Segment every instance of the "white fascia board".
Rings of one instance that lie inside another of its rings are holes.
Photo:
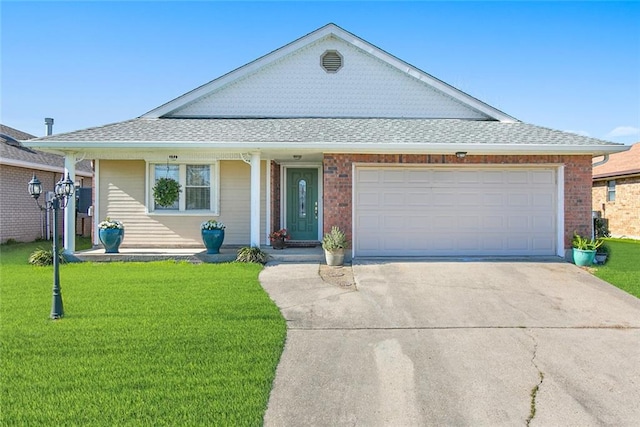
[[[140,151],[145,150],[174,150],[195,151],[214,150],[219,152],[234,153],[245,153],[249,151],[256,151],[266,153],[272,150],[293,150],[301,152],[353,153],[370,154],[382,153],[387,154],[448,154],[463,151],[470,155],[506,154],[504,155],[562,154],[597,155],[610,154],[627,150],[629,146],[619,145],[560,145],[538,144],[476,144],[462,143],[458,144],[446,143],[353,143],[295,142],[232,142],[218,141],[196,142],[181,141],[177,142],[155,141],[117,141],[93,143],[89,142],[48,141],[29,143],[30,147],[44,151],[55,149],[73,151],[86,151],[90,158],[104,150]]]
[[[30,162],[23,161],[12,159],[0,158],[0,164],[4,165],[24,168],[44,171],[51,172],[55,172],[64,173],[65,169],[64,167],[59,167],[53,166]],[[92,177],[93,173],[82,171],[76,171],[76,175],[79,175],[87,177]]]

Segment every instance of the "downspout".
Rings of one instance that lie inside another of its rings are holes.
[[[604,154],[603,157],[603,159],[597,162],[593,163],[592,162],[592,167],[594,167],[602,165],[608,162],[609,158],[609,154]]]

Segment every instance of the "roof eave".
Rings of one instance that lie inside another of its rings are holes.
[[[640,176],[640,169],[634,169],[636,170],[620,171],[612,172],[593,175],[593,180],[598,180],[614,178],[619,178],[619,179],[635,177],[636,176]]]
[[[529,155],[570,154],[596,156],[624,151],[626,146],[614,145],[561,145],[539,144],[502,144],[462,143],[381,143],[377,142],[359,143],[328,143],[319,141],[295,142],[268,141],[248,142],[208,141],[204,142],[184,141],[126,141],[84,142],[54,141],[49,140],[36,142],[25,142],[26,146],[43,151],[59,154],[78,152],[96,152],[113,149],[138,151],[143,150],[210,150],[232,152],[239,152],[281,150],[286,149],[290,150],[332,153],[354,153],[443,154],[461,151],[466,152],[470,155]]]
[[[11,166],[29,169],[60,173],[64,173],[65,170],[64,167],[47,165],[38,163],[19,160],[14,159],[0,158],[0,164],[2,165]],[[76,175],[91,177],[94,173],[76,169]]]

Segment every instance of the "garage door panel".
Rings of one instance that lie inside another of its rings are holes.
[[[407,171],[407,183],[416,183],[420,184],[429,183],[433,180],[433,176],[432,171],[428,170],[414,170],[416,169]]]
[[[454,206],[457,202],[457,194],[446,193],[441,190],[435,191],[434,190],[432,203],[436,206]]]
[[[535,171],[531,171],[531,184],[549,184],[553,185],[555,182],[555,171],[551,170],[539,170]]]
[[[533,193],[532,196],[532,208],[537,209],[546,210],[553,207],[555,202],[555,199],[552,194],[544,193]]]
[[[529,218],[526,216],[514,216],[507,217],[507,229],[511,232],[520,232],[524,231],[525,232],[529,230]]]
[[[382,177],[382,184],[387,184],[402,183],[406,182],[405,171],[401,170],[384,170]]]
[[[463,192],[459,193],[458,206],[477,206],[482,204],[482,198],[477,192],[473,193],[468,193]]]
[[[532,229],[538,232],[547,233],[552,233],[555,228],[555,221],[553,217],[547,216],[533,216],[532,219]]]
[[[359,214],[356,219],[359,226],[362,230],[366,231],[381,230],[380,223],[381,217],[377,215],[373,215]]]
[[[364,184],[369,183],[379,183],[379,176],[381,171],[377,170],[369,169],[359,169],[357,175],[357,181]]]
[[[404,205],[405,199],[405,194],[401,193],[391,192],[384,192],[382,195],[382,203],[385,208],[401,209]]]
[[[504,228],[505,220],[504,216],[486,215],[483,218],[482,228],[486,229],[493,230],[499,230]]]
[[[506,182],[509,184],[528,184],[530,181],[530,176],[529,171],[509,171],[506,175]]]
[[[379,194],[372,192],[361,192],[357,194],[357,204],[362,207],[369,207],[374,208],[379,206]]]
[[[505,172],[501,171],[484,171],[486,172],[482,174],[482,183],[485,184],[499,184],[503,183],[504,179],[503,177]]]
[[[430,190],[426,190],[421,192],[412,192],[407,194],[407,204],[411,206],[423,206],[427,207],[432,204],[433,196]]]
[[[506,241],[507,245],[506,249],[510,251],[516,251],[523,252],[529,250],[529,244],[530,238],[526,235],[512,235],[507,237]]]
[[[507,205],[513,207],[527,208],[531,205],[530,200],[529,194],[515,193],[509,193],[507,197]]]
[[[460,171],[457,175],[456,173],[457,179],[457,183],[462,184],[478,184],[480,181],[480,172],[478,171]]]
[[[545,252],[546,251],[552,251],[555,245],[554,240],[544,236],[539,237],[534,237],[532,240],[532,244],[533,250]]]
[[[433,184],[454,184],[455,182],[455,176],[448,172],[449,171],[441,170],[434,170],[432,173],[432,178],[431,180]]]
[[[499,193],[489,192],[491,193],[487,193],[481,194],[482,200],[482,205],[485,206],[502,206],[504,203],[504,199],[505,195],[500,193]]]
[[[482,246],[483,252],[486,251],[496,252],[504,250],[504,244],[503,237],[490,234],[484,236],[482,240]]]
[[[471,231],[476,231],[480,229],[481,218],[477,216],[460,216],[458,219],[458,228]]]

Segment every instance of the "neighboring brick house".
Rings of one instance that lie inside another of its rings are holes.
[[[602,218],[606,219],[612,236],[640,239],[640,143],[635,143],[628,151],[612,154],[607,162],[601,165],[593,167],[592,175],[593,179],[592,196],[593,210],[599,212]]]
[[[52,226],[52,216],[38,209],[34,201],[30,196],[27,189],[27,185],[34,173],[42,183],[45,191],[52,191],[55,184],[62,176],[64,168],[64,158],[58,155],[30,149],[24,146],[18,141],[36,138],[34,136],[0,124],[0,189],[0,242],[4,243],[9,240],[28,242],[41,238],[50,238]],[[92,187],[92,169],[89,161],[78,162],[76,181],[83,187]],[[91,235],[91,222],[85,213],[78,213],[77,234]]]
[[[331,23],[252,62],[199,87],[133,120],[42,138],[28,143],[34,148],[64,152],[69,160],[77,152],[95,160],[97,221],[107,216],[124,221],[127,233],[122,246],[202,246],[199,224],[213,217],[227,224],[225,244],[259,246],[269,243],[268,232],[285,226],[296,241],[318,241],[334,224],[344,229],[352,242],[352,256],[467,256],[564,255],[574,232],[591,235],[591,158],[624,150],[622,145],[527,124],[441,81]],[[157,178],[174,177],[184,188],[175,206],[163,210],[153,201],[152,190]]]

